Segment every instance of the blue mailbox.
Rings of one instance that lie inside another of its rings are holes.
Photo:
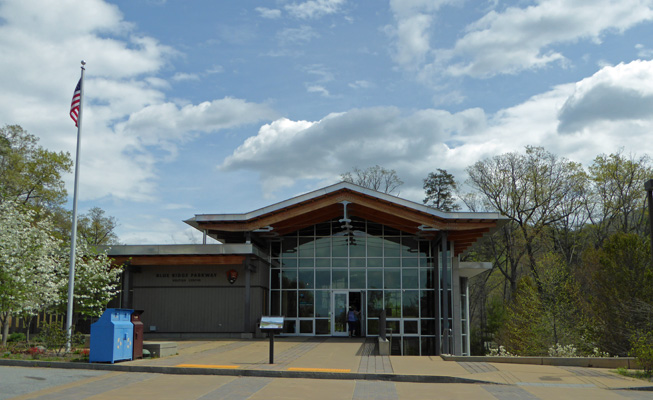
[[[131,320],[132,309],[117,309],[113,308],[105,311],[98,321],[91,325],[91,334],[89,362],[113,362],[123,360],[132,360],[133,342],[134,327]]]

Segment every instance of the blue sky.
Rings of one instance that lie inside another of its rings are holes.
[[[653,0],[485,0],[279,0],[275,1],[141,0],[103,1],[0,0],[0,124],[18,124],[40,137],[43,147],[74,153],[76,129],[67,114],[82,58],[87,61],[80,189],[80,212],[98,205],[119,220],[118,234],[124,243],[183,243],[199,240],[182,221],[198,213],[226,213],[250,211],[338,181],[341,173],[378,164],[395,170],[405,182],[399,196],[419,202],[423,199],[422,179],[440,167],[465,182],[465,168],[479,160],[533,145],[588,166],[598,154],[620,151],[640,157],[653,151]],[[72,174],[65,178],[72,197]]]

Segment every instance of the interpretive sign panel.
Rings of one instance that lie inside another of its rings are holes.
[[[261,316],[260,329],[263,330],[279,330],[283,329],[284,317],[274,316]]]

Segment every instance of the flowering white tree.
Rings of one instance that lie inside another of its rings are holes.
[[[99,316],[105,308],[108,302],[117,295],[119,288],[119,277],[122,271],[122,267],[111,267],[111,260],[105,252],[99,252],[89,245],[86,240],[79,239],[76,246],[75,276],[73,310],[75,315],[94,316]],[[59,299],[64,308],[67,303],[68,279],[68,269],[62,270],[59,276],[60,283]],[[62,252],[60,264],[69,266],[70,256],[69,252]]]
[[[2,327],[2,346],[6,345],[10,320],[26,313],[35,313],[42,309],[52,305],[56,302],[59,282],[55,275],[58,261],[56,255],[61,242],[50,234],[48,219],[36,220],[34,212],[26,208],[21,207],[12,201],[5,200],[0,203],[0,323]]]

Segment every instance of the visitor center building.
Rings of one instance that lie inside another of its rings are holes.
[[[477,242],[500,227],[507,220],[496,213],[444,212],[394,196],[342,182],[247,213],[196,215],[185,222],[204,233],[204,245],[132,245],[114,246],[108,251],[115,263],[124,266],[123,290],[119,306],[144,310],[142,317],[146,333],[185,336],[259,336],[258,322],[262,316],[285,316],[283,335],[336,337],[348,335],[346,312],[351,306],[360,312],[360,336],[378,337],[381,319],[385,317],[387,337],[392,337],[393,353],[406,355],[469,354],[470,343],[468,278],[490,269],[491,263],[462,261]],[[218,240],[221,244],[206,244],[208,236]]]

